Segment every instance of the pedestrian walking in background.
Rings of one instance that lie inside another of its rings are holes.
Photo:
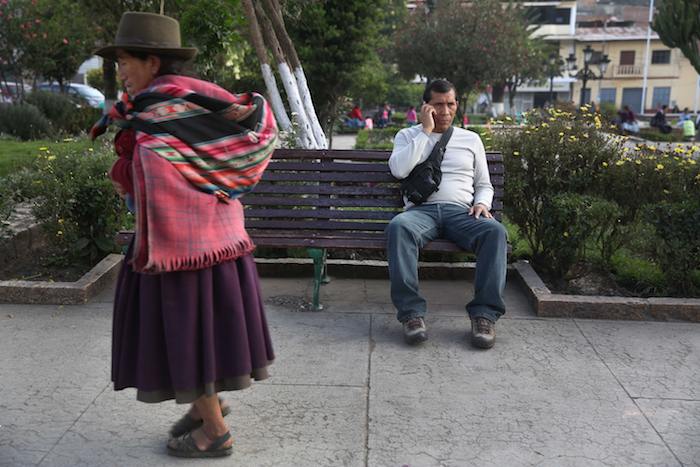
[[[221,392],[250,387],[251,381],[265,379],[274,356],[263,307],[256,267],[251,252],[254,247],[244,227],[243,207],[237,198],[251,190],[264,171],[277,139],[276,123],[268,105],[259,94],[231,94],[215,84],[180,75],[183,64],[195,56],[197,49],[181,47],[179,23],[170,17],[148,13],[127,12],[122,16],[114,43],[95,52],[100,56],[118,61],[118,74],[126,89],[125,97],[92,130],[93,137],[100,135],[113,120],[122,128],[114,140],[119,157],[109,174],[119,193],[133,196],[136,218],[135,235],[120,272],[114,304],[112,358],[112,379],[115,390],[136,387],[138,401],[153,403],[169,400],[192,404],[187,413],[172,426],[167,453],[182,457],[217,457],[231,454],[233,440],[224,418],[232,409],[217,395]]]

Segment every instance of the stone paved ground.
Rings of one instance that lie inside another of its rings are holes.
[[[109,383],[111,320],[111,291],[107,291],[91,303],[79,306],[0,305],[0,466],[157,466],[161,465],[272,466],[700,466],[700,324],[535,318],[520,290],[510,283],[506,292],[508,314],[498,323],[498,343],[491,351],[477,351],[467,344],[463,303],[472,291],[461,281],[424,281],[424,290],[432,307],[428,320],[430,339],[422,348],[405,347],[388,298],[388,283],[383,280],[337,279],[323,287],[324,312],[299,312],[310,291],[309,279],[263,279],[270,325],[278,358],[272,369],[272,377],[244,391],[225,394],[235,409],[230,417],[236,450],[230,459],[188,462],[166,456],[164,446],[168,427],[184,410],[172,403],[149,405],[134,401],[134,391],[113,392]]]

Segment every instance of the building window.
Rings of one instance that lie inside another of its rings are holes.
[[[670,50],[652,50],[651,64],[670,64],[671,52]]]
[[[635,63],[635,51],[621,51],[620,54],[620,60],[619,64],[622,65],[634,65]]]
[[[654,87],[653,90],[652,101],[651,103],[653,107],[657,107],[663,105],[670,105],[670,99],[671,87]]]
[[[616,100],[616,88],[601,88],[599,94],[600,99],[600,103],[604,103],[607,102],[615,104]]]

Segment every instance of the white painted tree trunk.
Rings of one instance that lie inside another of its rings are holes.
[[[264,81],[270,97],[270,102],[280,128],[284,131],[289,131],[292,127],[289,117],[287,115],[285,107],[278,89],[276,81],[272,69],[268,63],[261,64],[261,69]]]
[[[297,118],[302,146],[307,149],[321,149],[322,147],[316,142],[309,119],[304,108],[299,91],[296,80],[289,67],[286,62],[278,62],[278,71],[286,92],[292,115],[296,114]]]
[[[492,106],[494,117],[501,115],[505,112],[505,109],[504,102],[494,102],[493,101]]]
[[[328,143],[326,137],[317,117],[303,69],[301,67],[297,67],[294,71],[298,87],[304,107],[309,118],[311,127],[317,144],[319,149],[327,149]]]

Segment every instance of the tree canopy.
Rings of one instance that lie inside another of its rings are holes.
[[[531,38],[523,8],[513,4],[505,6],[500,0],[477,0],[467,3],[456,0],[442,0],[429,9],[416,9],[395,35],[396,60],[401,71],[408,77],[418,74],[430,79],[441,77],[448,79],[456,86],[459,96],[464,96],[474,89],[482,88],[489,84],[505,85],[516,77],[520,80],[530,78],[536,78],[542,64],[540,40]]]
[[[679,48],[699,74],[700,72],[700,3],[696,0],[664,0],[658,8],[652,27],[658,34],[662,42],[670,48]]]
[[[392,0],[381,0],[370,2],[362,0],[330,0],[322,2],[303,0],[291,0],[285,3],[285,21],[309,80],[309,85],[322,125],[327,126],[337,115],[339,106],[350,89],[358,81],[358,75],[367,63],[376,62],[377,47],[381,42],[379,33],[385,13]]]

